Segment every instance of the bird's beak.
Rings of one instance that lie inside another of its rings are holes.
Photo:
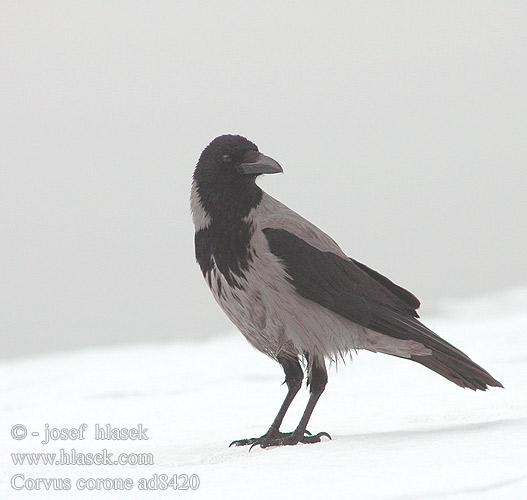
[[[283,170],[279,163],[273,159],[256,151],[252,151],[246,155],[245,162],[236,167],[238,173],[245,175],[254,175],[278,173],[282,173]]]

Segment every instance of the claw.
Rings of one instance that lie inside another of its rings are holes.
[[[332,440],[331,436],[326,432],[321,432],[315,435],[307,436],[303,437],[300,442],[308,444],[321,442],[321,438],[325,436]]]
[[[259,438],[255,438],[236,440],[231,443],[229,447],[233,445],[240,446],[250,445],[249,450],[250,452],[255,446],[259,446],[262,448],[274,447],[276,446],[295,445],[299,443],[308,444],[321,442],[321,437],[326,437],[332,439],[330,435],[326,432],[321,432],[313,436],[309,431],[305,430],[303,435],[299,436],[293,432],[287,433],[283,433],[278,431],[268,432]]]
[[[233,445],[238,446],[244,446],[255,442],[258,440],[255,438],[248,438],[250,439],[245,439],[235,440],[229,444],[229,447],[232,447]]]

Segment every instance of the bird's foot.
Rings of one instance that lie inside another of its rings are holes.
[[[331,436],[326,432],[321,432],[315,435],[306,430],[303,435],[293,432],[284,433],[277,431],[269,431],[259,438],[242,439],[234,441],[229,445],[241,446],[250,445],[250,449],[258,445],[262,448],[277,446],[295,445],[299,443],[316,443],[321,441],[321,437],[326,436],[331,440]]]
[[[265,441],[279,439],[284,439],[294,433],[291,432],[285,433],[275,430],[270,430],[262,436],[258,438],[252,438],[236,440],[232,442],[229,446],[230,447],[234,445],[237,446],[241,446],[261,444]],[[308,436],[312,435],[307,429],[304,433]]]

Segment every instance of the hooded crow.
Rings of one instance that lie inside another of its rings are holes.
[[[305,430],[312,412],[327,383],[326,360],[333,360],[360,349],[383,353],[417,362],[462,387],[484,391],[489,386],[504,387],[486,371],[458,349],[437,335],[418,320],[419,300],[411,293],[365,265],[347,256],[333,239],[311,223],[263,191],[255,182],[258,175],[284,172],[274,159],[260,153],[255,144],[239,135],[223,135],[213,140],[202,152],[194,172],[191,193],[191,208],[195,230],[195,249],[196,259],[216,301],[252,346],[277,361],[283,367],[288,393],[269,429],[262,437],[237,440],[230,444],[265,447],[320,442],[322,436],[331,437],[325,431],[314,435]],[[280,425],[292,401],[301,387],[304,375],[300,360],[306,367],[310,396],[301,420],[293,432],[280,433]]]

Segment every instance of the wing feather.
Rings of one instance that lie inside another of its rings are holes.
[[[420,322],[417,318],[416,306],[420,304],[415,296],[380,274],[351,259],[317,249],[297,236],[284,230],[267,228],[263,230],[267,238],[271,252],[279,258],[285,266],[291,282],[299,294],[358,324],[399,340],[413,340],[433,349],[465,356],[462,352],[444,340]]]
[[[299,294],[360,325],[395,339],[416,342],[430,350],[430,355],[412,354],[409,358],[435,371],[458,385],[476,390],[484,390],[489,386],[502,387],[501,383],[461,351],[437,335],[418,320],[416,309],[419,305],[418,299],[412,294],[366,266],[345,256],[316,248],[298,236],[283,229],[264,228],[263,231],[267,238],[271,252],[281,260],[295,289]]]

